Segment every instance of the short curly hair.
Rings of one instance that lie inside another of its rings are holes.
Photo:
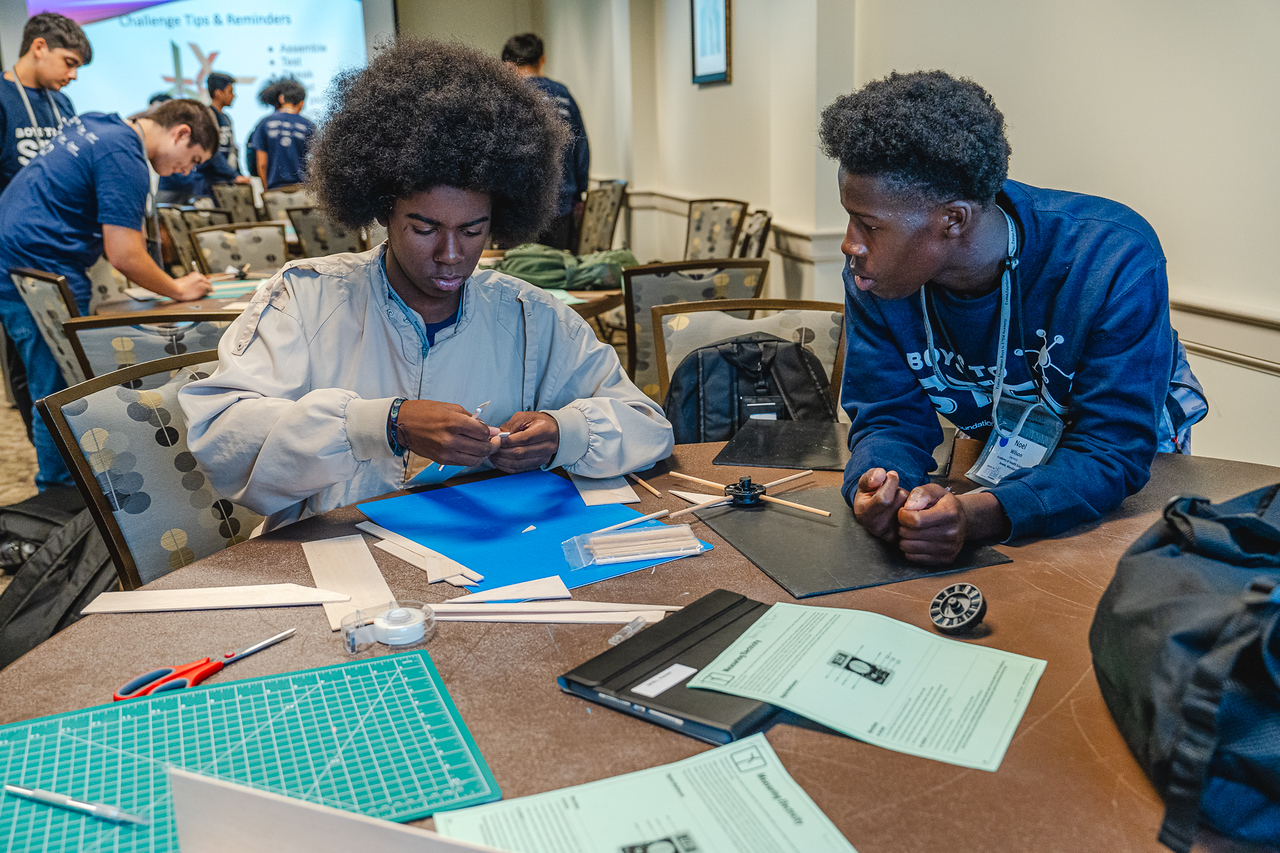
[[[499,60],[465,46],[402,36],[375,56],[366,69],[339,76],[329,91],[331,108],[313,144],[308,162],[311,190],[332,218],[353,229],[388,215],[394,201],[440,186],[487,193],[492,205],[490,232],[494,239],[508,245],[526,241],[544,230],[557,211],[563,149],[572,141],[568,129],[542,94]]]
[[[820,137],[824,153],[835,158],[848,173],[880,176],[905,191],[914,191],[936,200],[959,198],[988,205],[994,199],[1006,178],[1011,150],[1004,133],[1004,118],[989,93],[970,79],[955,78],[943,71],[895,72],[837,100],[822,112]]]

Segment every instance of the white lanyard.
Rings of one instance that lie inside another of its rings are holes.
[[[1001,280],[1001,322],[999,336],[999,347],[992,391],[992,425],[1000,435],[1007,437],[1013,434],[1000,427],[997,411],[1003,391],[1011,312],[1012,271],[1018,264],[1017,252],[1018,248],[1016,226],[1008,213],[1001,208],[1008,227],[1008,247]],[[928,358],[935,378],[941,385],[952,390],[983,390],[981,384],[954,380],[945,376],[939,369],[926,294],[927,287],[922,287],[920,291]],[[1019,431],[1033,407],[1028,407],[1023,413],[1015,432]]]
[[[18,90],[31,124],[31,128],[39,128],[38,123],[24,87],[17,74],[15,65],[11,70],[13,81]],[[56,104],[50,93],[44,89],[46,99],[53,111],[57,124],[57,129],[60,131],[64,123]],[[48,143],[42,141],[41,146]]]

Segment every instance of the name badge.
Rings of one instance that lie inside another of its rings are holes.
[[[1063,430],[1063,421],[1042,404],[1003,397],[1000,401],[996,422],[1003,430],[993,428],[987,443],[977,461],[966,475],[968,479],[988,487],[995,486],[1011,473],[1039,465],[1051,456],[1059,441]]]

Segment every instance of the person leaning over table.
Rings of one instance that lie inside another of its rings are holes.
[[[1208,409],[1169,319],[1165,258],[1153,229],[1136,213],[1115,201],[1006,181],[1009,150],[1002,117],[989,94],[974,83],[936,71],[890,75],[834,102],[823,112],[820,133],[825,153],[839,161],[839,194],[850,219],[844,243],[847,347],[842,402],[852,421],[844,494],[859,521],[876,536],[898,543],[907,559],[928,564],[949,564],[966,540],[1047,536],[1101,516],[1146,484],[1155,452],[1189,452],[1189,429]],[[926,480],[941,436],[935,411],[988,446],[977,466],[989,489],[958,496]],[[1001,429],[993,435],[993,400],[999,407]]]
[[[407,450],[443,464],[517,472],[558,466],[587,477],[606,477],[648,467],[671,453],[672,429],[660,410],[625,375],[613,349],[598,340],[584,321],[561,301],[516,278],[475,268],[491,235],[518,242],[542,229],[556,211],[560,158],[569,135],[546,100],[497,60],[465,47],[403,37],[376,56],[365,70],[341,76],[331,91],[332,105],[309,160],[310,187],[331,217],[353,229],[375,219],[387,226],[387,241],[367,252],[291,262],[263,287],[221,340],[217,371],[184,387],[178,397],[188,421],[188,444],[218,493],[269,517],[268,528],[402,487]],[[482,417],[508,435],[472,416],[488,400]],[[393,105],[397,121],[384,120]]]
[[[30,312],[7,273],[12,268],[29,268],[66,277],[81,314],[87,313],[92,288],[85,269],[105,253],[109,262],[135,284],[177,300],[198,300],[212,289],[207,278],[197,272],[174,280],[148,255],[142,228],[150,182],[148,163],[161,175],[188,171],[211,156],[217,146],[218,130],[211,109],[193,100],[171,100],[144,114],[126,119],[113,114],[91,113],[68,118],[51,144],[18,173],[0,198],[0,318],[25,367],[31,400],[36,401],[65,387],[64,379]],[[33,437],[38,463],[36,486],[42,491],[51,486],[74,484],[42,418],[34,417]]]

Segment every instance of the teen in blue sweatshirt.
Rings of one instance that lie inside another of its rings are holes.
[[[825,152],[839,160],[841,200],[851,219],[842,248],[850,261],[845,271],[847,344],[842,402],[852,421],[844,493],[860,522],[879,537],[898,542],[907,558],[927,564],[949,564],[966,540],[1046,536],[1103,515],[1146,484],[1155,452],[1187,452],[1190,428],[1208,409],[1169,320],[1165,259],[1153,229],[1133,211],[1107,199],[1031,187],[1006,179],[1009,152],[1001,115],[981,86],[938,72],[895,74],[839,99],[824,112],[821,134]],[[1062,423],[1062,439],[1039,464],[1014,470],[986,491],[957,496],[926,480],[934,465],[931,450],[942,440],[935,411],[974,438],[989,439],[1000,362],[1004,364],[998,396],[1035,403]],[[1008,333],[1001,359],[1002,326]]]

